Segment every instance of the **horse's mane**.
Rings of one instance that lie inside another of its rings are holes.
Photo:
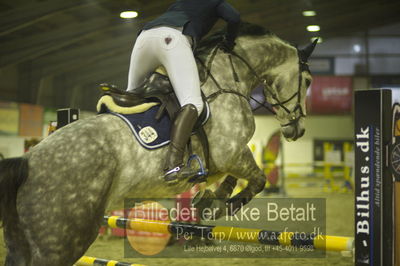
[[[214,48],[218,43],[222,41],[224,36],[226,33],[226,28],[224,28],[215,32],[204,39],[200,42],[198,47],[196,50],[196,55],[201,56],[208,54],[212,48]],[[272,32],[261,26],[256,24],[245,22],[241,22],[239,29],[238,36],[262,36],[267,35],[276,36]]]

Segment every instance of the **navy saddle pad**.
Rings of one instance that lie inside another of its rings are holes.
[[[157,105],[152,107],[148,110],[142,113],[130,114],[121,114],[117,113],[107,110],[107,113],[120,117],[129,127],[137,140],[142,146],[148,149],[155,149],[160,148],[170,143],[170,135],[171,121],[168,115],[165,114],[158,120],[155,119],[157,113],[161,105]],[[204,106],[206,109],[206,115],[204,120],[201,122],[203,126],[207,121],[210,116],[210,110],[207,102]]]

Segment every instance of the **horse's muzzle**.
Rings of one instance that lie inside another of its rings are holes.
[[[299,122],[284,126],[281,127],[281,131],[286,140],[291,141],[295,141],[300,138],[305,134],[305,129],[302,122],[300,122],[301,120]]]

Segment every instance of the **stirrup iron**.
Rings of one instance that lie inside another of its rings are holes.
[[[189,184],[190,183],[195,183],[193,184],[204,182],[206,181],[207,172],[204,167],[202,162],[199,156],[192,154],[189,158],[187,162],[186,166],[178,166],[168,171],[164,174],[164,181],[168,183],[169,184],[175,184],[183,180],[188,179]],[[195,160],[199,163],[200,169],[191,171],[187,171],[187,173],[183,173],[179,171],[184,170],[182,171],[186,170],[191,169],[192,161]],[[173,174],[178,172],[177,176],[171,179],[168,179],[169,175]]]
[[[192,154],[189,158],[187,163],[188,167],[190,167],[193,160],[196,160],[198,163],[200,167],[200,168],[195,175],[188,180],[189,183],[201,183],[206,181],[206,177],[208,173],[204,167],[203,163],[198,155],[194,154]]]

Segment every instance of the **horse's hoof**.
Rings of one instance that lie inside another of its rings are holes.
[[[213,191],[206,189],[206,190],[198,192],[194,197],[192,201],[192,205],[198,210],[199,215],[202,220],[215,220],[220,218],[226,215],[226,208],[224,199],[217,199],[215,194]]]
[[[208,189],[204,190],[201,190],[193,197],[192,202],[193,207],[197,208],[197,209],[201,210],[205,208],[209,208],[212,204],[213,201],[216,197],[215,193],[212,191]]]
[[[237,212],[242,209],[242,207],[248,203],[253,197],[253,195],[248,191],[242,191],[242,192],[238,194],[233,197],[228,199],[226,202],[227,210],[227,214],[228,216],[232,216],[236,215]]]

